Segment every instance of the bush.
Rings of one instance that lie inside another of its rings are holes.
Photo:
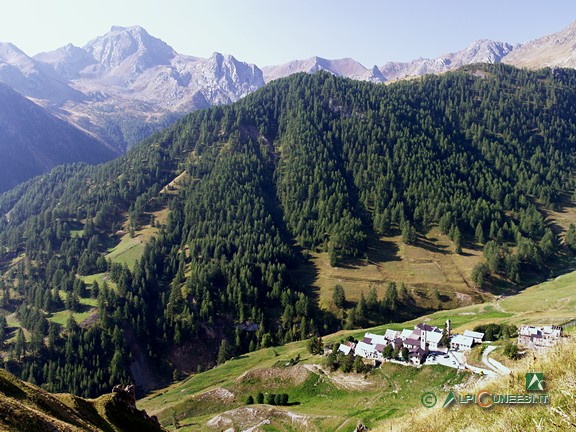
[[[270,405],[275,405],[275,399],[276,395],[273,393],[268,393],[266,396],[266,403]]]
[[[350,354],[348,355],[343,356],[342,360],[340,363],[341,369],[344,373],[348,373],[352,371],[353,365],[354,360],[352,355]]]
[[[474,331],[484,333],[484,341],[495,341],[499,339],[503,339],[517,337],[518,333],[518,329],[515,325],[502,323],[503,324],[489,323],[490,324],[480,325],[474,327]]]
[[[325,366],[331,371],[335,371],[338,367],[337,358],[336,353],[332,352],[326,358],[325,362]]]
[[[261,404],[264,403],[264,396],[262,392],[258,392],[256,398],[256,402],[257,404]]]
[[[323,342],[321,337],[313,336],[313,337],[309,339],[307,343],[307,347],[308,351],[312,354],[322,354],[323,352]]]
[[[246,404],[249,405],[254,404],[254,398],[250,395],[249,395],[246,400]]]
[[[511,359],[515,359],[518,355],[518,346],[512,342],[508,341],[509,342],[506,342],[503,348],[503,354],[506,356]]]
[[[489,274],[489,269],[487,265],[483,263],[478,263],[474,268],[471,275],[472,280],[481,288],[484,287]]]
[[[357,356],[354,361],[353,366],[354,369],[356,373],[364,373],[367,369],[367,368],[362,359],[360,356]]]

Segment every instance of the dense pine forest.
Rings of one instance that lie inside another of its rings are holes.
[[[521,285],[525,268],[543,271],[561,248],[561,239],[546,222],[544,209],[557,209],[571,200],[574,187],[576,128],[576,71],[559,69],[531,72],[502,65],[475,65],[453,73],[384,86],[338,78],[325,73],[296,75],[274,82],[237,103],[192,113],[165,131],[153,135],[120,159],[96,167],[79,164],[59,167],[0,196],[0,315],[14,313],[21,326],[17,330],[0,317],[0,344],[5,368],[51,391],[67,391],[86,396],[97,395],[116,383],[134,380],[145,389],[139,369],[146,364],[159,382],[192,370],[179,364],[178,352],[199,352],[193,367],[205,367],[247,351],[309,337],[337,329],[343,323],[330,312],[320,309],[316,299],[291,270],[306,262],[306,250],[326,250],[333,267],[364,256],[368,236],[401,233],[404,242],[418,244],[418,235],[436,226],[454,242],[454,253],[460,253],[462,242],[475,242],[484,246],[484,261],[474,269],[473,279],[481,289],[495,276]],[[124,230],[133,233],[145,224],[157,229],[134,268],[104,258]],[[93,299],[96,311],[85,321],[59,324],[49,318],[59,310],[79,311],[85,298]],[[395,305],[371,298],[368,305],[382,323],[394,319]],[[84,283],[84,276],[105,273],[104,282]],[[166,221],[151,220],[151,213],[169,208]],[[570,248],[576,246],[576,234],[572,228],[564,240]],[[182,180],[178,187],[169,185],[178,175]]]

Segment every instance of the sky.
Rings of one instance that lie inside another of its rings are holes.
[[[52,50],[70,43],[80,46],[109,31],[113,25],[124,26],[140,25],[152,35],[163,40],[181,54],[209,57],[214,51],[234,55],[237,59],[261,66],[279,64],[293,60],[318,56],[330,59],[352,57],[367,67],[380,66],[389,61],[406,61],[422,57],[430,58],[461,50],[477,39],[489,39],[513,43],[522,43],[560,30],[576,20],[576,0],[497,0],[472,1],[468,0],[355,0],[291,0],[287,1],[269,0],[111,0],[84,1],[74,0],[3,0],[0,22],[0,41],[13,43],[29,55]]]

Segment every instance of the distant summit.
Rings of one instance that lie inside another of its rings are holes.
[[[420,76],[433,73],[442,73],[460,68],[465,65],[476,63],[498,63],[507,55],[514,50],[513,46],[507,43],[488,40],[478,40],[461,51],[440,56],[433,59],[426,59],[422,58],[408,62],[389,62],[383,65],[380,69],[381,73],[387,80],[392,80],[415,76]]]
[[[504,58],[503,62],[512,65],[519,67],[537,68],[548,67],[557,67],[576,68],[576,22],[573,23],[561,31],[531,41],[523,45]]]
[[[103,67],[103,72],[110,74],[114,77],[119,77],[124,81],[128,82],[146,69],[160,65],[167,65],[178,54],[168,45],[159,39],[152,37],[141,26],[126,27],[112,27],[110,32],[89,42],[83,48],[96,62]]]
[[[265,81],[267,82],[299,72],[314,73],[318,71],[326,71],[335,75],[364,81],[377,82],[383,83],[386,79],[375,65],[373,69],[368,69],[358,62],[351,58],[347,58],[334,60],[330,60],[319,57],[313,57],[305,60],[295,60],[284,64],[273,66],[269,66],[262,68]]]

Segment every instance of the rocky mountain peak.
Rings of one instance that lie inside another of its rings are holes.
[[[501,61],[501,59],[511,52],[515,48],[511,44],[489,40],[477,40],[461,51],[455,54],[454,57],[459,58],[460,65],[472,63],[484,62],[485,63],[496,63]]]
[[[161,40],[151,36],[141,26],[125,27],[113,26],[110,31],[104,35],[90,41],[84,48],[97,62],[105,66],[106,68],[111,69],[121,66],[125,61],[130,60],[135,64],[144,69],[161,64],[168,64],[173,57],[177,54],[170,46]]]
[[[10,63],[15,60],[21,57],[27,57],[26,54],[17,47],[11,43],[0,42],[0,59],[6,62]]]

